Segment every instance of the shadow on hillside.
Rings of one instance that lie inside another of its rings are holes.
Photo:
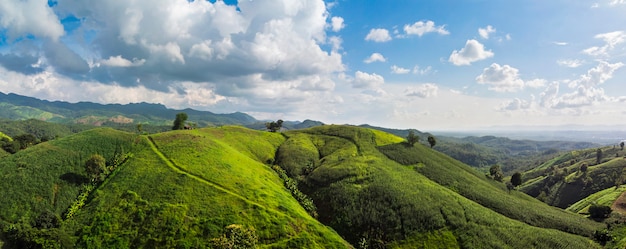
[[[74,185],[80,185],[85,184],[89,182],[89,179],[86,177],[82,175],[77,174],[72,172],[68,173],[66,173],[60,176],[60,179]]]

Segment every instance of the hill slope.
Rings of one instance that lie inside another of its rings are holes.
[[[351,243],[366,241],[370,246],[393,245],[411,247],[445,245],[453,247],[476,248],[498,247],[505,245],[514,247],[583,248],[592,247],[591,242],[585,238],[603,226],[577,215],[550,207],[522,193],[507,193],[503,184],[490,181],[467,166],[420,144],[410,148],[401,143],[402,139],[388,134],[367,129],[344,126],[324,126],[300,131],[286,132],[288,139],[279,149],[276,161],[295,178],[301,179],[303,188],[319,206],[320,220],[334,228]]]
[[[37,245],[88,248],[186,248],[219,247],[221,242],[251,243],[256,242],[261,248],[348,248],[350,243],[355,246],[411,248],[434,247],[490,248],[499,247],[526,248],[593,248],[598,246],[587,237],[602,226],[575,214],[554,208],[515,191],[509,194],[501,183],[493,182],[467,166],[425,146],[406,147],[399,137],[379,131],[348,126],[326,125],[303,130],[275,133],[255,131],[240,127],[226,127],[167,132],[147,136],[106,129],[95,129],[37,145],[4,158],[0,163],[0,195],[9,197],[7,202],[0,203],[0,225],[5,246],[20,248]],[[94,152],[113,162],[121,154],[126,159],[94,190],[84,192],[89,182],[83,162]],[[318,219],[313,218],[294,197],[292,186],[282,180],[268,163],[276,163],[300,183],[300,190],[312,198],[317,207]]]

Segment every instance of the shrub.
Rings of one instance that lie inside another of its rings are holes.
[[[608,218],[612,211],[611,207],[602,205],[601,205],[594,204],[589,207],[589,213],[591,217],[592,218],[597,219],[601,219]]]

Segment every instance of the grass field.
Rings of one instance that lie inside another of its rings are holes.
[[[349,126],[326,125],[308,129],[276,133],[256,131],[236,126],[167,132],[148,135],[140,135],[108,129],[95,129],[40,144],[6,157],[0,163],[0,193],[10,201],[0,203],[0,228],[11,243],[4,246],[17,248],[38,245],[43,247],[116,248],[208,248],[233,238],[246,241],[230,241],[234,243],[255,242],[260,248],[347,248],[366,244],[370,247],[411,248],[454,247],[475,248],[598,248],[588,237],[603,226],[573,213],[554,208],[516,191],[508,193],[502,183],[494,182],[472,168],[420,144],[409,148],[400,137],[379,131]],[[109,159],[119,152],[132,156],[88,195],[83,206],[69,218],[62,218],[68,207],[74,203],[87,182],[84,161],[95,152]],[[299,182],[298,187],[316,203],[319,219],[313,218],[292,195],[272,167],[278,165]],[[229,237],[228,229],[236,227],[250,236]]]

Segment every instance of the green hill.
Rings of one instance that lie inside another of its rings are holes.
[[[3,158],[0,163],[0,224],[6,248],[44,247],[109,248],[224,248],[235,243],[241,246],[256,244],[262,248],[343,248],[367,246],[371,248],[598,248],[589,237],[603,226],[579,215],[551,207],[517,191],[508,193],[504,185],[488,179],[467,166],[425,146],[406,147],[402,138],[380,131],[349,126],[324,125],[308,129],[276,133],[256,131],[240,127],[227,127],[174,131],[150,135],[138,135],[110,129],[94,129],[36,145]],[[102,154],[114,171],[92,190],[84,164],[93,153]],[[292,179],[286,178],[281,169],[272,169],[272,164],[278,164]],[[309,205],[312,198],[315,208]]]
[[[279,148],[276,161],[294,177],[302,181],[302,189],[311,196],[319,208],[320,220],[330,225],[353,244],[365,241],[371,245],[388,244],[411,248],[420,245],[426,247],[440,245],[469,248],[488,248],[506,245],[517,248],[529,247],[568,248],[578,247],[585,248],[592,246],[587,239],[601,225],[569,212],[550,207],[524,194],[513,192],[509,194],[503,184],[493,182],[461,163],[422,145],[407,147],[401,143],[402,139],[388,134],[367,129],[344,126],[323,126],[305,130],[284,133],[289,139]]]
[[[604,147],[591,149],[573,151],[566,153],[547,161],[541,165],[523,174],[525,182],[522,186],[521,190],[532,196],[536,197],[551,205],[565,208],[595,193],[608,188],[622,184],[626,181],[626,171],[623,170],[626,166],[626,160],[622,157],[626,154],[618,147]],[[602,156],[598,164],[597,152],[598,148],[602,150]]]

